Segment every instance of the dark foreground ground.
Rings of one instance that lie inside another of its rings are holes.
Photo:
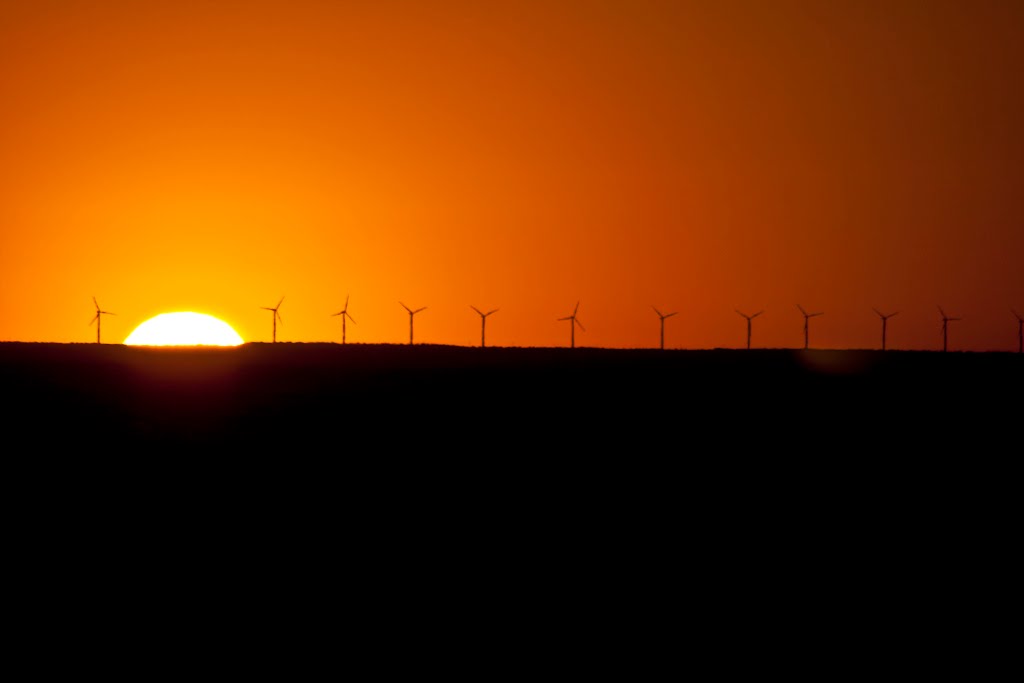
[[[780,459],[858,449],[858,457],[960,446],[979,454],[1019,429],[1024,358],[1014,354],[768,350],[656,351],[644,350],[477,348],[426,346],[303,344],[250,344],[234,349],[151,349],[117,346],[0,343],[0,381],[4,432],[26,448],[57,446],[74,452],[129,453],[138,448],[171,447],[244,455],[277,447],[292,455],[435,456],[471,455],[483,460],[512,451],[518,458],[592,456]]]
[[[159,595],[169,614],[182,609],[190,624],[216,602],[246,615],[268,590],[285,591],[290,602],[319,605],[345,585],[345,610],[362,599],[370,625],[400,609],[416,633],[432,632],[434,615],[451,613],[467,623],[529,624],[530,636],[562,644],[566,627],[618,652],[631,637],[657,651],[678,634],[655,624],[689,624],[685,640],[719,662],[735,659],[737,641],[760,668],[779,655],[778,638],[804,655],[861,640],[835,637],[834,625],[905,647],[903,623],[927,622],[939,631],[979,620],[969,606],[999,602],[1018,533],[1024,357],[1007,354],[797,351],[654,351],[252,344],[235,349],[177,350],[109,346],[0,343],[2,455],[9,567],[59,602],[90,594]],[[629,656],[622,663],[632,676],[645,657]],[[583,659],[605,662],[605,652]]]
[[[394,468],[396,477],[458,480],[472,475],[504,481],[546,473],[585,485],[587,478],[658,481],[669,465],[673,471],[728,473],[731,480],[800,480],[815,472],[850,481],[879,466],[922,481],[960,467],[965,472],[1019,457],[1024,357],[1014,354],[764,350],[654,351],[650,350],[477,348],[430,346],[303,344],[249,344],[235,349],[152,349],[118,346],[0,343],[3,430],[10,454],[45,453],[60,457],[167,456],[169,468],[206,453],[227,470],[241,463],[240,478],[265,462],[382,471]]]

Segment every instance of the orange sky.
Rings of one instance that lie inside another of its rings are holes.
[[[668,347],[743,346],[746,324],[733,310],[767,311],[754,325],[754,346],[801,346],[799,304],[827,314],[812,321],[812,346],[836,348],[877,346],[880,326],[870,307],[903,311],[889,325],[889,344],[898,348],[937,348],[941,343],[937,304],[964,318],[950,329],[952,349],[1014,349],[1018,327],[1008,308],[1024,309],[1024,2],[809,2],[576,2],[114,1],[0,0],[0,340],[92,341],[92,294],[119,317],[104,319],[104,340],[121,341],[136,325],[161,312],[192,309],[228,320],[247,341],[270,340],[269,307],[285,294],[280,340],[340,341],[340,319],[331,318],[351,292],[349,342],[403,342],[409,319],[397,301],[429,309],[416,317],[417,342],[477,344],[480,319],[468,306],[502,309],[488,321],[488,342],[495,345],[565,345],[570,332],[561,318],[581,299],[579,344],[609,347],[655,346],[659,323],[650,305],[681,312],[666,324]]]

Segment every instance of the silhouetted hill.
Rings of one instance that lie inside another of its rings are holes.
[[[676,548],[699,560],[702,579],[718,585],[742,581],[747,563],[799,557],[828,564],[864,561],[851,547],[867,548],[896,562],[917,547],[939,548],[952,533],[961,544],[984,544],[1013,517],[1024,358],[1010,354],[757,350],[676,351],[301,344],[251,344],[233,349],[151,349],[116,346],[0,343],[6,470],[32,526],[85,543],[97,527],[122,529],[122,539],[179,534],[184,520],[191,540],[218,554],[228,540],[258,547],[267,532],[280,544],[315,548],[342,530],[362,552],[410,553],[473,556],[482,547],[494,562],[506,547],[530,548],[528,557],[634,565],[641,573],[665,571]],[[771,567],[756,571],[759,582],[777,576]]]
[[[37,444],[127,452],[140,447],[183,447],[190,451],[279,447],[292,453],[341,454],[357,450],[406,456],[420,454],[492,456],[520,448],[519,457],[576,457],[618,450],[623,457],[794,455],[865,449],[860,455],[915,451],[927,444],[986,443],[988,436],[976,430],[1011,426],[1019,420],[1013,397],[1024,374],[1024,358],[1011,354],[846,351],[734,350],[687,351],[508,348],[310,344],[250,344],[234,349],[162,349],[117,346],[0,343],[0,372],[5,394],[5,427]]]

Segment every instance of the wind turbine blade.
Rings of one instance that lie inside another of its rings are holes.
[[[883,318],[885,317],[878,309],[874,308],[871,309],[878,315],[878,316]]]
[[[744,318],[748,318],[750,317],[741,312],[737,309],[734,309],[737,314]]]
[[[330,317],[336,317],[344,314],[344,311],[342,311],[331,315]]]
[[[808,317],[816,317],[820,316],[824,314],[824,312],[818,312],[810,314],[809,315]]]
[[[584,326],[574,317],[573,320],[574,321],[576,325],[578,325],[581,330],[585,332],[586,331]]]
[[[95,316],[94,316],[88,324],[88,326],[90,326],[96,322],[99,318],[99,313],[98,310]]]
[[[660,310],[653,306],[652,307],[652,308],[656,313],[658,316],[662,318],[665,317],[660,311]]]
[[[751,319],[755,318],[763,314],[764,311],[762,310],[752,316],[751,315]]]
[[[574,316],[578,313],[578,309],[580,304],[580,301],[578,301],[574,310],[573,316]]]
[[[275,308],[275,310],[281,306],[285,297],[283,295]]]
[[[258,307],[263,310],[274,311],[276,312],[276,309],[271,308],[267,307]]]
[[[663,317],[668,318],[677,315],[678,312],[673,312],[671,313],[667,314]]]
[[[494,310],[491,310],[485,315],[488,316],[499,311],[501,309],[492,309]]]
[[[400,300],[400,305],[411,314],[412,313],[411,309],[402,302]]]
[[[803,309],[801,305],[797,304],[797,308],[800,310],[803,315],[807,316],[807,314],[805,310]]]
[[[565,317],[557,319],[559,321],[564,321],[571,320],[575,319],[571,316],[567,317]]]
[[[346,312],[345,315],[347,318],[355,324],[356,322],[352,316]]]
[[[345,305],[345,309],[346,311],[349,303],[349,301],[350,295],[347,294],[346,297]]]
[[[941,306],[937,306],[938,310],[940,310],[940,314],[941,314],[943,318],[946,318],[947,317],[944,311]]]
[[[100,308],[97,301],[95,296],[93,296],[92,299],[94,302],[95,307],[98,312],[100,309]]]
[[[483,316],[484,314],[478,309],[475,306],[471,305],[470,306],[471,310],[472,309],[480,315]]]

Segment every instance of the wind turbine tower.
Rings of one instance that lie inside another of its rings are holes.
[[[943,324],[942,323],[943,345],[943,352],[947,352],[948,348],[948,323],[954,321],[958,321],[962,319],[958,317],[949,317],[940,306],[938,308],[942,316]]]
[[[887,323],[888,319],[898,314],[899,311],[888,314],[883,314],[877,309],[871,309],[880,317],[882,324],[882,350],[886,351],[886,343]]]
[[[815,317],[823,315],[824,312],[808,313],[797,303],[797,307],[804,317],[804,331],[805,343],[804,350],[809,349],[809,319]]]
[[[90,322],[90,326],[94,321],[96,324],[96,343],[101,344],[101,327],[102,315],[117,315],[114,313],[101,310],[101,309],[94,295],[93,299],[96,311],[94,318]]]
[[[747,350],[751,349],[752,321],[753,319],[761,315],[765,311],[760,311],[752,315],[749,315],[736,310],[736,312],[747,320]]]
[[[1024,353],[1024,318],[1014,310],[1011,309],[1018,322],[1018,353]]]
[[[653,309],[660,319],[660,349],[664,350],[665,346],[664,344],[665,322],[666,319],[678,314],[674,312],[666,314],[662,314],[657,308],[652,306]]]
[[[486,346],[485,336],[487,316],[488,317],[500,309],[494,309],[484,313],[474,306],[470,305],[471,308],[480,315],[482,324],[481,335],[481,348]]]
[[[279,320],[283,321],[278,311],[283,301],[284,297],[282,296],[278,303],[275,307],[260,307],[264,310],[272,311],[272,343],[276,343],[276,328]]]
[[[343,325],[343,335],[342,344],[346,344],[347,328],[346,319],[350,320],[355,324],[356,322],[348,312],[349,296],[347,294],[344,308],[337,313],[332,315],[331,317],[341,316]]]
[[[414,341],[414,315],[426,309],[426,307],[424,307],[414,310],[411,309],[403,303],[399,302],[402,307],[409,313],[410,323],[409,345],[413,345]]]
[[[570,321],[571,333],[571,348],[575,348],[575,329],[577,325],[582,331],[586,331],[583,325],[577,320],[577,314],[580,302],[578,301],[572,315],[557,320],[560,321]]]

